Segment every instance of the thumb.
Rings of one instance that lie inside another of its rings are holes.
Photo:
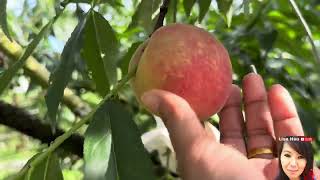
[[[204,128],[201,124],[195,113],[186,100],[170,92],[162,90],[152,90],[147,92],[142,95],[141,100],[148,110],[157,115],[161,117],[165,124],[169,132],[171,141],[176,152],[182,154],[186,153],[185,149],[186,150],[200,138],[206,135]]]

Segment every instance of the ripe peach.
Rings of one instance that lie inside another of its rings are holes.
[[[130,62],[129,71],[137,67],[136,76],[130,81],[134,91],[139,101],[142,94],[147,91],[153,89],[160,89],[169,91],[183,97],[191,106],[201,120],[205,120],[220,110],[225,103],[230,93],[232,81],[232,68],[228,53],[222,44],[215,39],[211,34],[200,28],[194,26],[182,24],[172,24],[158,29],[152,36],[137,49]]]

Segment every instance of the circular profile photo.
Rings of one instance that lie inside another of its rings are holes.
[[[283,137],[279,144],[278,148],[279,166],[280,170],[276,180],[315,180],[315,177],[313,173],[314,160],[314,156],[311,141],[304,141],[304,137],[292,136]]]

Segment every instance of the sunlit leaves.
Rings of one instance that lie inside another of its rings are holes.
[[[52,19],[49,23],[45,25],[42,29],[34,38],[30,44],[29,44],[24,52],[17,62],[16,62],[5,71],[1,74],[0,79],[0,95],[9,84],[12,79],[16,74],[20,68],[22,68],[28,58],[33,52],[40,42],[44,36],[46,36],[51,28],[53,23],[54,23],[55,19]]]
[[[108,109],[106,108],[106,104],[102,104],[97,110],[92,119],[88,128],[85,134],[84,149],[85,171],[84,169],[85,175],[85,179],[96,180],[108,179],[106,177],[108,167],[110,154],[111,153],[112,141],[111,133],[110,120],[107,113]]]
[[[82,41],[82,34],[84,26],[86,21],[86,17],[84,17],[78,24],[65,46],[63,51],[61,55],[61,61],[59,65],[55,71],[51,74],[50,79],[50,85],[47,92],[45,99],[47,105],[48,111],[48,115],[53,128],[56,122],[56,116],[59,104],[64,92],[64,90],[68,83],[71,78],[71,74],[73,71],[77,62],[79,62],[80,56],[80,52]]]
[[[117,80],[116,67],[115,62],[117,54],[118,43],[115,34],[112,29],[108,22],[98,13],[92,11],[88,20],[86,24],[84,36],[84,43],[82,53],[83,58],[84,58],[89,69],[92,73],[92,77],[96,85],[97,92],[103,96],[109,91],[110,85],[114,84]]]
[[[155,178],[152,172],[152,165],[145,149],[144,148],[140,138],[140,134],[130,114],[123,105],[116,101],[111,100],[106,102],[100,106],[93,117],[85,136],[86,136],[84,154],[85,152],[85,167],[86,179],[90,179],[94,180],[99,179],[133,179],[146,180],[155,179]]]
[[[1,26],[3,31],[7,37],[11,40],[11,37],[8,29],[7,16],[6,10],[7,0],[0,0],[0,26]]]

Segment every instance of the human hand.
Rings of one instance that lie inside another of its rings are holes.
[[[286,89],[279,85],[273,85],[267,93],[262,79],[258,74],[250,73],[243,78],[243,99],[246,122],[245,124],[241,109],[242,101],[241,95],[239,87],[234,85],[230,96],[224,107],[219,113],[221,138],[220,143],[215,141],[214,135],[206,131],[194,112],[186,101],[182,98],[169,92],[161,90],[152,90],[145,93],[142,97],[142,101],[150,111],[160,116],[163,120],[169,132],[172,143],[176,153],[180,175],[185,180],[242,179],[274,179],[278,172],[279,167],[277,158],[272,154],[263,154],[257,155],[250,159],[247,158],[247,153],[257,148],[268,148],[276,152],[276,138],[283,136],[303,136],[304,134],[294,103]],[[247,141],[244,140],[245,132],[247,135]]]

